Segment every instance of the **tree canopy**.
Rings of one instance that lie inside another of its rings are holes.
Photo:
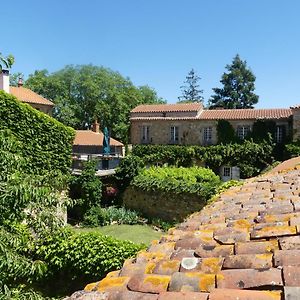
[[[11,54],[5,57],[5,55],[4,57],[0,51],[0,70],[1,72],[3,68],[8,69],[12,66],[14,62],[14,58]]]
[[[179,103],[204,102],[203,101],[204,99],[202,95],[203,91],[204,90],[199,89],[199,85],[198,83],[201,78],[197,75],[194,69],[191,69],[191,70],[186,77],[186,80],[184,81],[184,85],[180,87],[182,91],[182,96],[178,97]]]
[[[220,81],[224,86],[221,88],[214,88],[215,95],[212,96],[209,102],[211,108],[221,107],[227,109],[240,109],[253,108],[253,105],[257,103],[259,97],[254,93],[255,87],[255,81],[256,77],[248,67],[246,61],[242,61],[238,55],[236,55],[233,60],[231,64],[226,66],[228,72],[223,74]]]
[[[53,116],[66,125],[71,126],[76,129],[85,129],[89,128],[95,119],[99,120],[102,128],[106,125],[110,130],[112,136],[124,142],[128,142],[128,133],[130,124],[129,119],[130,110],[140,104],[164,103],[165,101],[158,97],[156,91],[148,86],[135,87],[129,78],[125,78],[119,73],[103,67],[88,65],[69,65],[60,70],[51,74],[46,70],[39,70],[30,75],[24,84],[34,91],[55,103],[55,107]]]

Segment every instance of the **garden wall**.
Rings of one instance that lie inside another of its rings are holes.
[[[185,193],[187,194],[177,194],[173,193],[145,191],[131,186],[124,191],[123,200],[125,207],[140,212],[147,217],[156,218],[160,218],[166,221],[181,221],[190,214],[194,212],[198,211],[206,205],[206,201],[200,197],[201,196]]]

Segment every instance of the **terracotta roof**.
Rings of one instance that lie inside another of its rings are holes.
[[[29,89],[24,87],[16,87],[10,86],[10,94],[11,94],[21,101],[24,102],[29,103],[46,105],[50,106],[54,106],[53,102],[50,101],[46,99]]]
[[[206,120],[213,120],[222,119],[231,120],[238,119],[236,120],[253,119],[279,119],[291,117],[292,113],[291,109],[225,109],[223,110],[205,110],[200,114],[199,118]]]
[[[300,104],[298,104],[293,106],[289,107],[292,109],[299,109],[300,108]]]
[[[94,146],[103,146],[103,134],[101,131],[98,133],[95,132],[90,130],[76,130],[76,133],[73,145],[77,145]],[[112,138],[110,138],[110,145],[115,146],[124,146],[122,143]]]
[[[144,116],[146,117],[131,117],[130,120],[133,121],[148,120],[146,121],[157,120],[167,120],[171,121],[178,120],[199,120],[199,117],[150,117]]]
[[[185,104],[162,104],[144,105],[140,105],[135,108],[130,112],[133,113],[138,113],[157,112],[183,112],[194,111],[198,111],[204,107],[201,103],[187,103]]]
[[[300,180],[300,168],[294,164],[290,169],[270,173],[245,181],[244,185],[232,188],[222,193],[212,204],[207,206],[199,212],[193,214],[184,222],[169,230],[168,235],[162,236],[159,241],[153,241],[147,251],[139,252],[136,258],[126,260],[121,270],[112,272],[99,282],[92,283],[86,286],[85,291],[78,292],[73,295],[69,299],[117,299],[185,300],[190,299],[216,300],[229,299],[268,300],[299,299],[300,279],[300,237],[299,233],[300,217],[300,204],[299,200]]]

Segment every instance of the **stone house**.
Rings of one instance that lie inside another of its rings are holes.
[[[54,106],[53,102],[50,101],[39,95],[31,90],[27,88],[23,87],[23,83],[21,79],[19,79],[18,85],[17,87],[11,86],[9,84],[9,72],[6,70],[2,70],[2,72],[0,72],[0,90],[4,90],[5,92],[10,94],[14,96],[19,100],[30,105],[36,109],[50,115],[52,114],[52,110]]]
[[[73,169],[82,169],[82,162],[91,159],[95,159],[98,161],[97,168],[99,170],[108,169],[112,169],[116,168],[119,164],[121,158],[125,156],[125,151],[124,144],[110,137],[110,155],[103,155],[103,132],[99,130],[101,129],[99,124],[96,120],[92,126],[92,130],[76,130],[75,138],[73,142],[72,153],[73,151]]]
[[[300,106],[290,108],[268,109],[216,109],[212,110],[204,109],[202,103],[191,103],[187,104],[170,104],[148,105],[140,105],[133,109],[130,116],[131,128],[131,142],[133,145],[138,144],[160,144],[165,145],[169,144],[188,145],[210,145],[217,144],[217,121],[222,119],[230,122],[239,138],[244,139],[251,130],[255,121],[260,120],[274,121],[276,125],[275,139],[277,143],[283,142],[284,135],[293,135],[294,138],[300,138]]]

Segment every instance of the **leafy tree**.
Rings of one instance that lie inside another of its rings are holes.
[[[21,72],[17,72],[17,73],[10,74],[10,79],[9,77],[10,85],[11,86],[17,87],[19,83],[19,81],[20,77],[23,81],[24,76]]]
[[[223,74],[220,82],[223,84],[223,88],[214,88],[215,95],[212,96],[210,100],[210,108],[222,107],[226,109],[240,109],[253,108],[253,105],[257,103],[259,97],[254,93],[255,87],[255,80],[256,78],[252,72],[247,66],[246,61],[242,61],[238,55],[236,55],[233,60],[231,65],[227,65],[226,68],[228,72]]]
[[[180,103],[202,102],[203,102],[204,99],[202,95],[203,91],[204,90],[199,89],[199,85],[198,82],[201,78],[197,75],[193,68],[191,70],[186,77],[186,80],[183,82],[186,84],[180,87],[182,91],[182,96],[178,97]]]
[[[11,54],[5,57],[5,55],[4,57],[0,51],[0,70],[1,72],[3,68],[8,69],[12,66],[14,62],[14,58]]]
[[[147,103],[163,103],[164,101],[158,97],[155,91],[147,86],[135,87],[129,79],[122,76],[118,73],[106,68],[90,65],[84,65],[76,66],[70,65],[50,75],[47,70],[36,71],[30,75],[25,85],[46,98],[52,100],[55,104],[54,117],[66,125],[79,129],[88,129],[97,117],[101,122],[102,127],[107,126],[110,130],[112,136],[126,143],[128,142],[129,124],[129,120],[130,110],[140,104]]]

